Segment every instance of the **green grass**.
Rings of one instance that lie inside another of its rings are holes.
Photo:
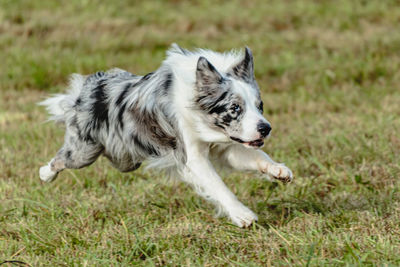
[[[17,260],[33,266],[125,266],[129,265],[162,266],[323,266],[400,266],[400,260],[400,115],[400,7],[398,1],[280,1],[154,1],[103,1],[1,0],[0,8],[0,261]],[[244,203],[259,215],[260,221],[250,229],[240,229],[230,224],[226,218],[213,218],[213,206],[201,199],[185,184],[170,182],[156,173],[137,172],[121,175],[104,158],[83,170],[65,171],[53,184],[43,184],[38,177],[38,168],[53,156],[62,143],[63,130],[51,124],[43,124],[47,114],[34,104],[50,93],[58,92],[64,88],[69,74],[73,72],[89,73],[117,66],[141,75],[156,69],[164,57],[165,50],[174,41],[187,48],[204,47],[222,51],[249,45],[255,55],[256,75],[261,88],[267,118],[272,122],[274,133],[264,149],[277,161],[285,162],[293,171],[296,177],[294,182],[288,185],[268,183],[248,174],[235,174],[225,178],[226,182]]]

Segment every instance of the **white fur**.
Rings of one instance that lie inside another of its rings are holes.
[[[77,74],[73,74],[70,78],[69,85],[70,83],[69,89],[66,94],[56,94],[52,97],[45,100],[39,103],[39,105],[45,106],[47,111],[51,115],[48,120],[53,120],[59,123],[65,123],[65,113],[73,106],[81,91],[81,89],[85,80],[85,76]]]
[[[57,176],[57,172],[56,171],[52,171],[51,169],[50,162],[49,164],[41,167],[39,171],[40,179],[45,182],[49,182],[53,181],[56,177]]]

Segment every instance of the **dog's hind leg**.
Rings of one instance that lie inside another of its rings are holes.
[[[103,146],[101,144],[95,143],[92,141],[86,141],[82,140],[72,133],[67,131],[65,137],[65,142],[62,148],[58,152],[54,158],[46,165],[41,167],[39,172],[41,181],[50,182],[54,180],[60,172],[66,168],[73,169],[77,169],[82,168],[91,164],[96,160],[103,150]]]

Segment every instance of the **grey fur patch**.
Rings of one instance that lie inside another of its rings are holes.
[[[169,92],[174,80],[173,73],[169,69],[160,68],[155,72],[151,72],[144,76],[137,76],[122,70],[113,70],[106,72],[100,72],[87,76],[80,93],[76,100],[70,117],[66,122],[68,131],[71,131],[71,142],[86,143],[85,147],[95,147],[94,156],[98,153],[100,147],[105,147],[106,155],[115,166],[123,171],[135,170],[145,158],[152,157],[162,157],[172,152],[179,161],[186,162],[186,154],[183,142],[177,126],[176,117],[171,109],[172,103],[172,97]],[[75,151],[69,154],[72,163]]]

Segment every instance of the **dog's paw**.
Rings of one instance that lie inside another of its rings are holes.
[[[265,177],[269,180],[272,180],[269,178],[271,178],[282,181],[282,182],[287,183],[292,181],[293,179],[293,175],[291,170],[283,164],[281,164],[277,163],[277,164],[270,165],[260,171],[267,174],[267,177]]]
[[[45,182],[49,182],[53,181],[56,177],[58,173],[54,171],[52,171],[49,165],[45,165],[47,166],[42,166],[39,171],[39,175],[41,180]]]
[[[258,218],[256,214],[248,208],[247,207],[240,203],[240,205],[233,207],[229,212],[229,216],[233,223],[239,227],[244,228],[248,227],[258,220]]]
[[[273,178],[281,181],[287,183],[292,181],[293,179],[293,175],[291,170],[283,164],[275,164],[277,165],[272,165],[268,170],[268,174],[272,176]]]

